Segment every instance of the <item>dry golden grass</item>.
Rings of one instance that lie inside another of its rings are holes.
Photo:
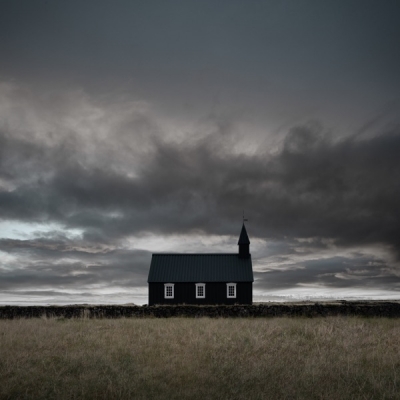
[[[0,399],[72,399],[76,398],[107,399],[298,399],[400,399],[399,377],[400,373],[400,320],[332,317],[317,319],[284,318],[268,319],[120,319],[116,320],[60,319],[0,320]]]

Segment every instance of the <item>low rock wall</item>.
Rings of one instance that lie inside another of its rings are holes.
[[[124,305],[79,305],[57,306],[0,306],[0,319],[37,318],[138,318],[148,317],[158,318],[181,317],[189,317],[193,318],[204,317],[218,318],[223,317],[315,317],[338,316],[387,317],[400,317],[400,302],[347,302],[343,301],[334,303],[317,303],[297,304],[267,303],[251,305],[213,306],[180,305],[170,306],[146,306]]]

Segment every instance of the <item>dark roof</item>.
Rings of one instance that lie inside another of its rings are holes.
[[[242,228],[240,235],[238,243],[238,245],[245,244],[250,244],[250,241],[245,227],[244,222]]]
[[[153,254],[148,279],[148,283],[189,282],[254,282],[251,257],[247,258],[239,258],[237,253],[232,254]]]

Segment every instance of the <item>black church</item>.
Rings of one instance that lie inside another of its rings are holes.
[[[251,255],[249,250],[250,242],[244,223],[243,224],[238,243],[239,249],[238,253],[210,253],[198,254],[194,253],[184,254],[153,254],[148,277],[149,293],[149,305],[162,304],[241,304],[252,304],[252,285],[254,280],[253,275]]]

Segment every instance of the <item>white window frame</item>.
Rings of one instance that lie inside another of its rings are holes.
[[[174,284],[172,283],[165,283],[164,286],[164,298],[167,299],[173,299],[174,297]],[[172,295],[168,295],[167,292],[167,288],[171,288]]]
[[[227,285],[227,298],[236,298],[237,296],[236,283],[229,283],[225,284]],[[229,290],[230,287],[233,287],[234,295],[230,295]]]
[[[196,288],[196,298],[204,298],[206,297],[206,293],[205,290],[206,290],[205,285],[206,287],[205,283],[197,283],[195,284]],[[202,287],[203,289],[203,295],[199,295],[199,288]]]

